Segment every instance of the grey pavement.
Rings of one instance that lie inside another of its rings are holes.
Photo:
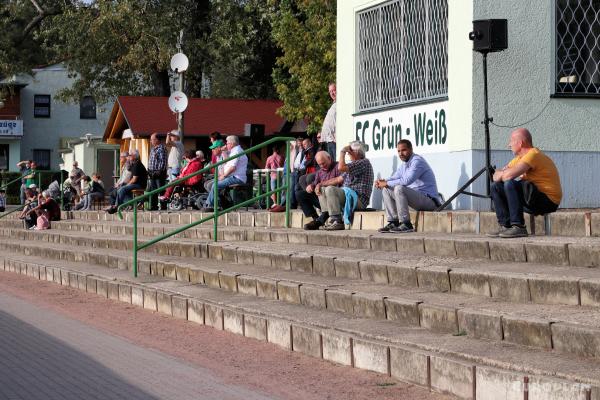
[[[4,293],[0,293],[0,399],[5,400],[85,400],[99,399],[106,400],[205,399],[234,400],[241,399],[256,400],[271,399],[272,397],[241,387],[224,383],[208,369],[201,368],[159,352],[140,347],[120,338],[107,334],[87,325],[33,305]]]

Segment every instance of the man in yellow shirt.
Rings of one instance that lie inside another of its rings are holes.
[[[562,191],[558,171],[552,160],[537,148],[533,146],[531,133],[526,128],[519,128],[511,133],[509,146],[515,156],[508,165],[494,173],[491,194],[499,224],[499,229],[488,236],[508,238],[523,237],[528,235],[524,222],[524,210],[535,215],[546,214],[556,211],[562,198]]]

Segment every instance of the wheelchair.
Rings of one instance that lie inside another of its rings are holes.
[[[161,203],[161,208],[163,210],[166,202],[166,209],[170,211],[180,211],[189,208],[198,209],[202,207],[208,196],[204,189],[202,184],[198,184],[190,187],[191,186],[177,185],[174,189],[169,200]]]

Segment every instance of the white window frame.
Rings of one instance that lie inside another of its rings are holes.
[[[394,108],[421,103],[448,99],[448,0],[391,0],[356,12],[355,17],[356,40],[355,44],[356,64],[355,68],[356,96],[356,112],[360,113],[389,108]],[[393,38],[384,38],[385,33],[406,32],[410,27],[410,23],[405,25],[408,17],[414,27],[418,23],[425,22],[424,37],[415,39],[407,34],[395,38],[395,42],[390,42]],[[372,48],[376,47],[376,53],[362,56],[363,47],[367,54],[369,46],[363,46],[362,25],[369,16],[373,19],[378,19],[378,27],[370,31],[366,28],[365,35],[371,34]],[[383,30],[384,16],[384,11],[392,9],[403,16],[399,19],[392,19],[399,25]],[[438,35],[430,28],[433,23],[443,24],[443,30]],[[390,55],[385,54],[385,49],[390,43],[400,50]],[[411,64],[409,51],[415,59],[419,58],[424,60],[422,68],[417,62]],[[411,85],[410,75],[414,76],[422,75],[421,83],[416,79]],[[431,54],[432,50],[438,50],[437,56]],[[364,67],[370,63],[376,65],[369,68]],[[437,18],[436,20],[430,19],[430,14]],[[437,44],[431,44],[435,39],[439,40]]]

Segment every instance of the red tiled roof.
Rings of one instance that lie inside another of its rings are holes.
[[[207,99],[191,98],[184,114],[184,135],[189,136],[204,136],[216,131],[226,134],[243,135],[245,123],[265,125],[265,134],[269,135],[279,132],[285,120],[276,114],[276,110],[282,106],[282,102],[271,100]],[[154,132],[164,133],[177,128],[176,115],[168,108],[168,97],[154,97],[120,96],[117,100],[124,115],[128,125],[135,135],[142,136],[149,135]]]

